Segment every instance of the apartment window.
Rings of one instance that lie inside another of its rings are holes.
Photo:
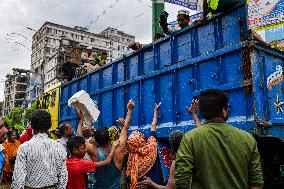
[[[91,38],[91,42],[94,42],[96,40],[93,38]]]
[[[84,36],[81,36],[81,40],[84,40]]]
[[[53,31],[52,30],[51,28],[47,28],[46,33],[49,34]]]
[[[50,49],[52,48],[48,47],[45,47],[45,53],[50,54]]]
[[[72,39],[74,36],[74,34],[72,32],[71,35]]]

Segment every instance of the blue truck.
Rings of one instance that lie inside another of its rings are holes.
[[[192,26],[145,46],[142,50],[135,52],[102,67],[98,70],[71,81],[67,84],[61,86],[59,122],[69,121],[77,129],[78,122],[75,109],[68,107],[68,99],[75,93],[81,90],[87,91],[93,100],[97,102],[101,113],[98,120],[93,126],[97,127],[117,125],[115,120],[126,116],[126,106],[129,99],[133,99],[136,105],[133,114],[130,131],[139,130],[148,135],[150,131],[154,102],[162,102],[159,114],[159,122],[157,127],[160,161],[163,175],[165,180],[167,179],[170,155],[167,147],[168,135],[175,130],[186,132],[194,128],[192,117],[187,113],[185,106],[190,105],[192,99],[197,97],[201,91],[213,88],[226,91],[230,97],[230,112],[228,123],[236,127],[251,133],[256,137],[263,164],[265,183],[265,188],[284,188],[284,98],[283,94],[284,88],[283,76],[284,62],[284,53],[266,46],[254,38],[248,27],[247,20],[247,6],[239,5],[227,11],[211,18],[202,26]]]

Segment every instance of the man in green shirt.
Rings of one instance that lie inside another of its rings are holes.
[[[213,14],[222,12],[229,9],[234,6],[241,3],[248,2],[250,1],[248,0],[203,0],[203,12],[201,17],[198,21],[197,23],[202,24],[205,22],[206,18],[209,13]]]
[[[176,159],[175,185],[177,189],[249,189],[261,189],[263,184],[263,179],[259,153],[257,148],[257,144],[254,138],[250,134],[225,123],[228,117],[228,96],[225,92],[218,90],[208,90],[200,93],[199,104],[201,114],[206,121],[203,125],[192,130],[185,134],[181,142]]]

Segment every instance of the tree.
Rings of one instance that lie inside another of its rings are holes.
[[[25,110],[25,114],[24,117],[25,121],[29,121],[32,113],[38,109],[37,102],[36,100],[35,102],[33,102],[32,106],[30,108],[26,108]]]
[[[16,129],[20,131],[23,131],[25,128],[22,121],[23,117],[24,109],[20,108],[16,108],[12,110],[11,110],[7,116],[4,116],[3,120],[7,122],[10,127],[14,127]]]

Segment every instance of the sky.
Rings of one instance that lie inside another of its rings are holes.
[[[146,44],[151,42],[151,25],[152,11],[151,7],[152,3],[151,0],[1,0],[0,3],[0,86],[0,101],[3,101],[4,91],[4,84],[5,76],[15,67],[19,68],[30,69],[31,59],[31,43],[32,37],[35,32],[29,29],[37,30],[47,21],[71,27],[78,26],[87,26],[93,21],[89,28],[89,32],[99,33],[108,27],[112,27],[132,35],[136,37],[136,41]],[[165,3],[165,9],[170,15],[167,21],[173,21],[176,19],[177,11],[184,8],[173,4]]]

